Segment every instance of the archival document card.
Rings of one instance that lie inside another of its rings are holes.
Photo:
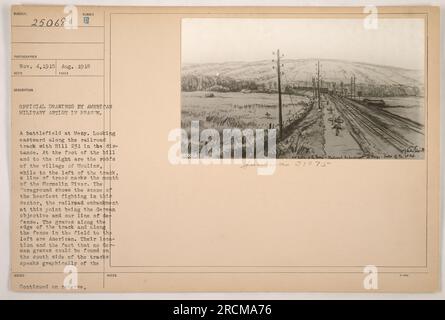
[[[12,176],[11,287],[16,291],[51,292],[146,291],[154,292],[281,291],[433,292],[439,286],[439,9],[434,7],[116,7],[82,6],[12,6],[11,11],[11,157]]]

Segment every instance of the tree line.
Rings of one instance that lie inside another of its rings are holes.
[[[200,91],[225,92],[239,92],[243,91],[271,93],[277,92],[277,83],[273,80],[268,80],[260,82],[253,80],[240,80],[225,76],[213,76],[205,75],[187,74],[181,76],[181,90],[185,92]],[[359,91],[361,96],[387,97],[394,96],[423,96],[423,88],[413,86],[395,85],[359,84],[357,84],[357,92]],[[294,83],[281,85],[284,93],[294,94],[298,94],[299,90],[310,90],[311,88],[306,82],[298,81]],[[321,85],[331,91],[343,92],[348,95],[349,87],[347,83],[325,82]]]

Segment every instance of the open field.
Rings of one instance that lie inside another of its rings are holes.
[[[200,129],[212,128],[220,131],[225,128],[254,129],[267,129],[271,124],[274,128],[278,123],[278,95],[265,93],[251,93],[229,92],[225,93],[213,92],[214,97],[205,97],[208,92],[197,91],[193,92],[182,92],[181,126],[183,129],[190,130],[190,122],[196,120],[200,120]],[[309,97],[298,95],[283,95],[283,122],[286,123],[290,118],[295,116],[304,111],[304,108],[308,106],[309,102]]]

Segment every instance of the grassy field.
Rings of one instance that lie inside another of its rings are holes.
[[[200,120],[200,129],[213,128],[220,131],[225,128],[254,129],[265,129],[278,124],[278,95],[265,93],[250,93],[230,92],[224,93],[214,92],[212,97],[206,96],[206,92],[194,91],[196,92],[182,92],[181,111],[181,127],[189,131],[191,121],[196,120]],[[290,96],[286,94],[282,96],[283,102],[283,120],[285,124],[291,118],[304,111],[304,108],[308,106],[309,98],[301,95],[294,95]]]

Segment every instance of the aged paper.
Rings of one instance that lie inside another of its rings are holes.
[[[240,8],[157,7],[15,6],[11,8],[12,247],[11,286],[16,291],[59,291],[74,292],[119,291],[353,291],[386,292],[433,292],[439,285],[439,9],[434,7]]]

